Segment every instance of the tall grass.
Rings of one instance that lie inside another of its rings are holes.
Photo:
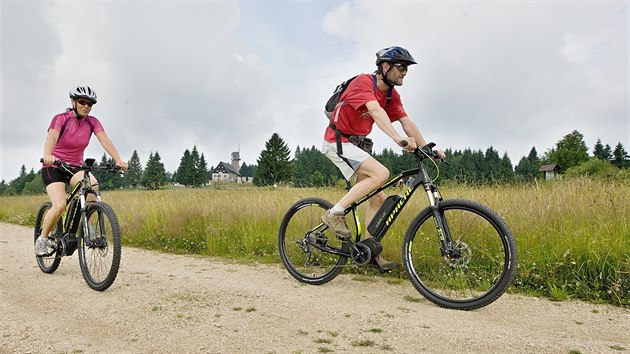
[[[504,185],[473,187],[450,185],[441,188],[444,198],[465,198],[479,201],[493,209],[505,219],[516,238],[519,258],[519,270],[512,287],[518,291],[560,299],[571,298],[630,306],[630,184],[622,181],[603,181],[584,178],[571,179],[516,186]],[[268,262],[279,262],[277,251],[277,231],[285,212],[295,201],[306,197],[317,196],[334,202],[343,195],[344,190],[332,188],[319,189],[234,187],[226,186],[218,188],[190,189],[186,188],[155,191],[118,191],[104,193],[104,198],[116,211],[121,225],[124,244],[175,253],[189,253]],[[400,246],[408,224],[426,204],[424,194],[419,190],[383,240],[384,256],[400,264],[401,260]],[[32,226],[40,203],[47,200],[46,196],[25,196],[21,197],[0,197],[0,221]],[[388,193],[403,193],[395,188]]]

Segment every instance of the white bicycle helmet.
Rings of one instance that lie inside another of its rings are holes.
[[[77,86],[70,91],[69,96],[70,98],[74,99],[83,98],[92,101],[93,103],[97,103],[97,96],[94,90],[93,90],[88,86]]]

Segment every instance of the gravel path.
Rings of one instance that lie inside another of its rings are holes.
[[[617,353],[630,352],[630,310],[606,305],[595,305],[577,301],[557,302],[508,294],[483,309],[467,312],[442,309],[423,299],[408,282],[392,284],[379,277],[372,281],[358,281],[355,276],[343,274],[324,286],[309,286],[298,283],[279,265],[246,265],[204,257],[173,255],[125,247],[118,277],[111,288],[103,292],[92,291],[84,282],[79,267],[77,254],[63,260],[58,270],[52,275],[43,274],[36,265],[32,249],[32,229],[0,223],[0,353],[315,353],[319,352],[470,353]]]

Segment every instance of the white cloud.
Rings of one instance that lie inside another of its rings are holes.
[[[590,149],[598,137],[612,146],[621,141],[628,150],[628,14],[627,3],[510,2],[389,2],[330,3],[160,2],[153,4],[138,2],[2,2],[2,130],[0,179],[15,179],[21,165],[37,168],[49,120],[68,105],[67,90],[80,82],[95,87],[100,99],[93,112],[102,122],[123,156],[130,157],[135,148],[145,163],[149,153],[158,151],[169,172],[176,169],[184,150],[196,145],[211,166],[229,158],[229,154],[240,147],[242,160],[252,165],[272,133],[277,131],[290,147],[320,145],[326,124],[322,106],[336,84],[360,72],[373,71],[376,50],[393,44],[407,47],[418,60],[399,89],[407,111],[428,138],[445,147],[483,149],[492,146],[501,153],[508,151],[514,164],[534,146],[541,154],[574,129],[581,131]],[[395,146],[376,127],[373,134],[378,148]],[[104,153],[95,138],[86,153],[99,158]]]

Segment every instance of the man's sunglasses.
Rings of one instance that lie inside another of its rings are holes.
[[[407,72],[408,70],[408,65],[401,63],[396,63],[392,65],[394,66],[401,72]]]
[[[83,106],[92,107],[94,103],[95,102],[84,100],[77,100],[76,102],[81,105]]]

